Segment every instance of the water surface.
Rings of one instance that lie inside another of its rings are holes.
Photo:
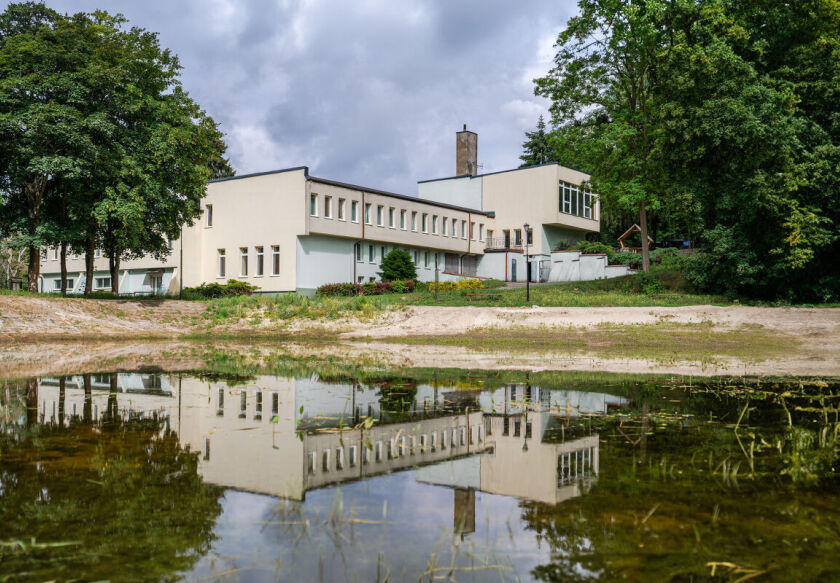
[[[249,375],[228,376],[202,371],[189,374],[108,373],[7,382],[0,392],[0,580],[377,581],[737,581],[840,580],[840,499],[837,488],[840,385],[822,382],[739,384],[719,380],[700,385],[671,380],[618,380],[614,377],[506,383],[471,374],[438,382],[433,375],[323,378],[314,372],[287,376]]]

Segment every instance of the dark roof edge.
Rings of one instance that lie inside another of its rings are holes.
[[[221,182],[239,179],[261,176],[303,170],[304,172],[304,176],[309,177],[309,170],[308,166],[298,166],[296,167],[260,172],[221,178],[209,180],[208,182],[211,183]]]
[[[592,175],[583,170],[569,166],[563,165],[557,162],[551,162],[547,163],[511,169],[492,172],[475,175],[459,175],[448,177],[418,181],[418,184],[425,183],[463,178],[467,177],[472,178],[478,178],[497,174],[520,171],[547,166],[558,166],[582,173],[590,176]]]
[[[486,211],[442,203],[413,196],[404,195],[381,190],[368,188],[357,185],[326,179],[309,176],[309,180],[314,182],[326,184],[390,197],[413,202],[416,202],[432,206],[487,216],[494,217],[495,215],[494,211]]]

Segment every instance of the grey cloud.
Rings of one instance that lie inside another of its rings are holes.
[[[331,1],[150,0],[140,3],[127,0],[47,0],[57,10],[72,12],[104,9],[125,14],[132,24],[160,33],[161,42],[181,57],[184,86],[228,134],[229,154],[240,173],[309,164],[314,175],[413,194],[416,180],[449,175],[454,172],[454,133],[465,123],[479,134],[479,160],[486,172],[517,166],[524,131],[534,125],[545,104],[535,97],[526,72],[547,70],[546,48],[575,8],[575,2],[487,0],[390,1],[386,0]]]

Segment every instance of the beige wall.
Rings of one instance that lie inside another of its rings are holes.
[[[504,230],[522,229],[525,222],[534,228],[534,245],[531,250],[535,253],[548,253],[551,249],[545,249],[543,241],[538,229],[541,225],[552,225],[569,228],[585,232],[599,232],[599,221],[561,213],[559,209],[559,181],[578,185],[589,179],[589,175],[575,170],[557,165],[547,165],[482,176],[482,209],[495,211],[496,215],[494,237],[501,237]],[[594,217],[599,217],[599,208],[596,200]]]
[[[493,229],[494,220],[488,216],[440,206],[421,200],[409,200],[310,180],[309,184],[310,194],[316,194],[317,216],[310,216],[307,206],[307,233],[331,235],[398,245],[436,249],[453,252],[479,254],[483,253],[487,228]],[[352,201],[357,201],[359,210],[357,221],[353,223],[351,212]],[[345,202],[345,215],[343,221],[338,218],[338,206],[343,198]],[[364,204],[371,204],[370,223],[364,223]],[[380,205],[383,210],[382,225],[377,224],[377,209]],[[461,238],[461,222],[466,220],[467,238]],[[330,218],[325,216],[326,197],[330,197]],[[454,218],[457,222],[457,235],[452,237],[451,222]],[[394,227],[389,225],[389,210],[394,208]],[[422,228],[422,215],[427,214],[427,228],[425,233]],[[411,228],[412,212],[416,212],[416,231]],[[400,215],[405,210],[405,228],[401,228]],[[447,235],[443,235],[442,221],[447,220]],[[469,223],[474,223],[473,236],[469,237]],[[433,234],[432,223],[437,218],[437,232]]]
[[[295,291],[297,237],[306,232],[306,172],[302,169],[214,182],[208,185],[203,207],[213,205],[213,226],[207,226],[206,209],[198,226],[190,232],[190,239],[185,235],[185,286],[193,286],[205,282],[224,283],[232,278],[259,286],[261,291]],[[262,276],[256,275],[256,249],[259,245],[264,249],[264,272]],[[272,246],[280,246],[280,272],[276,275],[272,274]],[[226,269],[224,277],[219,277],[218,249],[225,249]],[[241,248],[248,248],[248,275],[241,274]],[[198,268],[193,272],[193,265],[187,265],[187,256],[197,262]],[[197,253],[191,250],[192,245],[199,249]]]

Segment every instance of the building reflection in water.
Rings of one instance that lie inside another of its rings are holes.
[[[258,376],[242,384],[177,375],[123,373],[40,379],[38,385],[39,421],[66,424],[86,418],[93,422],[106,420],[107,416],[156,416],[165,420],[165,429],[176,432],[183,445],[199,453],[199,470],[206,482],[221,486],[302,501],[308,490],[415,467],[417,481],[453,488],[455,532],[466,534],[475,531],[475,491],[479,491],[556,504],[585,492],[599,472],[599,435],[566,435],[565,426],[574,417],[605,413],[609,407],[626,404],[623,398],[601,393],[541,389],[530,385],[510,385],[491,391],[460,390],[455,387],[421,385],[397,392],[354,384],[325,383],[313,378]]]

